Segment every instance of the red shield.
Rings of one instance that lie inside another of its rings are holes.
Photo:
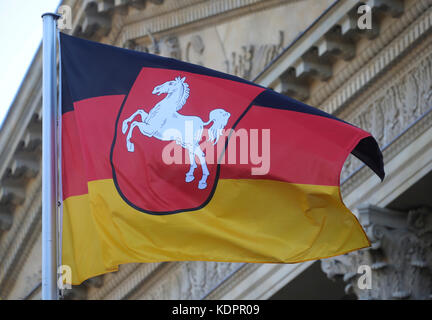
[[[114,138],[111,153],[111,161],[114,181],[118,191],[124,200],[136,209],[149,214],[170,214],[200,209],[209,202],[216,189],[220,168],[217,161],[223,151],[225,144],[223,137],[218,141],[223,147],[218,147],[207,141],[207,131],[213,123],[204,126],[202,136],[199,140],[200,148],[206,156],[206,165],[208,169],[208,175],[205,189],[199,183],[203,175],[203,169],[198,157],[195,157],[196,165],[192,181],[187,182],[186,174],[190,171],[190,163],[188,149],[179,141],[166,141],[159,139],[156,135],[148,136],[142,133],[138,126],[133,129],[129,142],[133,144],[133,151],[128,149],[127,138],[130,129],[134,121],[144,122],[139,114],[129,121],[127,131],[123,133],[124,121],[141,108],[148,115],[156,105],[168,97],[168,93],[160,93],[154,88],[180,77],[188,85],[189,94],[183,106],[177,111],[185,120],[192,116],[197,122],[197,116],[205,123],[209,121],[210,112],[215,109],[223,109],[231,114],[224,128],[230,130],[253,99],[262,89],[257,87],[234,81],[181,71],[152,68],[143,68],[122,105],[117,118]]]

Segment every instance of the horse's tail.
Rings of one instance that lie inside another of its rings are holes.
[[[212,141],[215,145],[218,141],[223,132],[222,132],[224,128],[227,123],[230,116],[230,113],[229,113],[222,109],[215,109],[210,112],[209,117],[209,121],[205,123],[203,123],[203,127],[213,122],[213,125],[209,128],[208,132],[209,134],[208,141]]]

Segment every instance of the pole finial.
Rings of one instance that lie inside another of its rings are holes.
[[[49,15],[53,17],[54,19],[55,20],[56,20],[62,17],[62,16],[56,13],[48,12],[44,13],[41,16],[42,18],[47,15]]]

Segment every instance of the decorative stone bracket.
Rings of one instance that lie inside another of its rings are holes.
[[[370,0],[366,1],[360,1],[340,2],[350,6],[343,9],[347,12],[337,19],[331,20],[333,25],[323,25],[323,28],[315,28],[322,31],[310,31],[309,39],[314,39],[312,43],[302,46],[299,40],[297,46],[292,46],[291,52],[296,52],[296,59],[287,59],[285,70],[280,73],[277,80],[273,79],[278,71],[265,71],[257,77],[257,80],[263,81],[266,85],[272,85],[276,90],[300,100],[304,101],[310,97],[309,91],[312,80],[317,79],[325,82],[330,80],[333,76],[333,67],[337,60],[341,60],[349,61],[357,57],[360,52],[357,52],[357,44],[363,38],[372,40],[380,36],[382,31],[380,27],[384,19],[389,16],[399,19],[403,16],[405,8],[403,0]],[[359,15],[358,8],[365,3],[370,8],[374,23],[372,28],[361,30],[358,26]],[[289,69],[294,69],[294,76],[286,77],[284,72]],[[264,79],[271,74],[271,79]],[[287,55],[290,50],[285,50]]]
[[[330,279],[341,276],[347,284],[345,288],[346,293],[353,293],[360,299],[432,299],[432,209],[423,207],[406,212],[402,212],[371,206],[359,207],[359,219],[365,230],[372,244],[370,248],[357,251],[337,257],[322,260],[322,269]],[[370,267],[371,288],[362,289],[360,283],[365,274],[359,270],[360,265]]]
[[[160,5],[163,4],[163,0],[87,0],[84,11],[85,13],[78,23],[77,27],[74,32],[74,36],[81,36],[87,38],[98,38],[106,35],[110,32],[112,25],[112,19],[111,17],[114,12],[118,12],[123,15],[127,14],[129,7],[141,10],[145,9],[147,2],[150,2],[156,5]]]
[[[26,187],[31,179],[35,178],[38,174],[40,170],[40,165],[42,146],[41,132],[42,130],[42,124],[40,112],[36,112],[32,117],[23,135],[18,144],[13,157],[8,165],[6,170],[0,178],[0,232],[9,230],[13,222],[13,214],[16,208],[24,203],[26,196]]]

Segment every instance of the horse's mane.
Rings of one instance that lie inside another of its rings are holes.
[[[189,86],[185,81],[184,83],[184,77],[183,80],[179,77],[175,78],[176,79],[174,80],[183,85],[183,94],[176,109],[176,111],[180,110],[186,102],[189,96],[190,91]]]

